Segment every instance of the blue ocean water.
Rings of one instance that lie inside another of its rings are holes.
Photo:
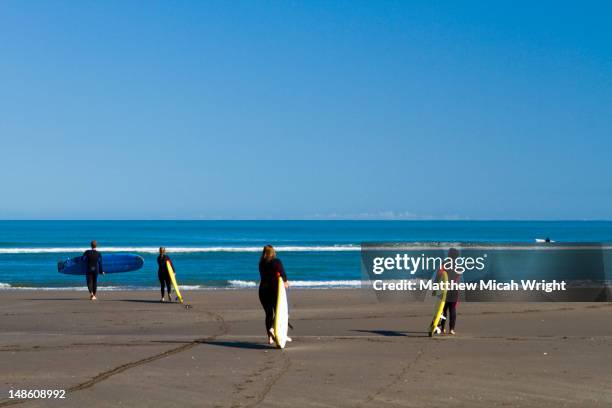
[[[555,241],[574,242],[612,242],[612,222],[598,221],[294,221],[0,221],[0,289],[15,288],[47,288],[51,289],[83,287],[84,277],[58,274],[56,265],[58,260],[80,255],[92,239],[96,239],[102,252],[126,252],[140,254],[146,260],[143,269],[134,272],[109,275],[100,278],[100,285],[113,289],[158,288],[156,256],[158,246],[165,246],[175,265],[181,285],[193,288],[231,288],[254,287],[258,279],[258,261],[262,246],[266,244],[274,245],[294,286],[311,287],[347,287],[358,286],[361,278],[359,246],[361,242],[462,241],[495,242],[533,242],[537,238],[549,237]]]

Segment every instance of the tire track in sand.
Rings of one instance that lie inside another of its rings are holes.
[[[204,312],[217,322],[218,326],[218,332],[204,338],[196,339],[177,347],[145,358],[124,364],[98,374],[86,381],[66,389],[66,395],[72,393],[90,388],[103,381],[109,378],[133,368],[141,366],[188,350],[204,342],[213,340],[225,334],[229,331],[229,326],[220,314],[209,312]],[[0,400],[0,407],[11,406],[26,403],[34,399],[21,399],[17,400],[11,399]]]
[[[244,407],[248,408],[257,406],[262,403],[272,389],[276,384],[289,370],[291,365],[291,361],[286,352],[281,350],[270,349],[266,351],[264,360],[251,373],[247,375],[244,381],[234,385],[235,392],[235,396],[229,406],[232,408]],[[257,393],[257,379],[270,375],[269,379],[265,381],[261,389]],[[279,369],[279,357],[281,360]]]
[[[286,352],[280,351],[283,361],[282,365],[280,369],[264,386],[260,393],[255,396],[255,400],[247,404],[246,407],[254,407],[262,403],[272,389],[279,380],[288,372],[291,365],[291,361]]]
[[[374,392],[366,396],[363,402],[357,404],[358,407],[366,406],[371,404],[374,400],[396,385],[407,375],[414,365],[418,363],[421,358],[424,354],[426,350],[431,343],[431,341],[427,341],[418,351],[416,357],[402,368],[397,374],[393,375],[393,380],[389,383],[379,388]]]

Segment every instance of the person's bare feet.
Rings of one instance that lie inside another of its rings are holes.
[[[271,328],[268,333],[268,340],[269,344],[273,344],[274,342],[274,330],[275,329]]]
[[[94,298],[93,294],[90,293],[90,300],[91,302]]]
[[[450,335],[455,335],[456,334],[454,330],[450,330]]]
[[[97,300],[97,298],[94,294],[92,298],[91,299],[91,300],[95,300],[93,301]]]
[[[163,297],[161,297],[160,302],[165,302],[165,298]]]

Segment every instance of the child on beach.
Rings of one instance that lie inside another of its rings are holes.
[[[266,245],[263,249],[259,264],[260,279],[259,294],[259,298],[265,312],[265,326],[269,344],[274,344],[274,332],[273,328],[278,289],[278,277],[280,276],[284,283],[286,289],[289,285],[281,260],[276,257],[276,253],[274,249],[271,245]],[[286,341],[292,341],[288,337]]]

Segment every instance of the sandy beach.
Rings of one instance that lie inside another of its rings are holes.
[[[555,407],[612,406],[612,325],[610,319],[612,304],[561,303],[461,303],[456,336],[429,339],[425,332],[431,317],[431,304],[379,304],[359,290],[292,290],[290,299],[293,342],[283,352],[265,344],[262,313],[255,290],[190,291],[184,295],[191,308],[157,302],[156,292],[101,292],[99,302],[89,302],[84,291],[4,291],[0,297],[0,407],[16,404],[26,407],[59,406],[214,407],[283,406],[395,406],[418,407],[462,406],[477,407],[506,406]],[[9,400],[10,389],[66,389],[65,400]]]

